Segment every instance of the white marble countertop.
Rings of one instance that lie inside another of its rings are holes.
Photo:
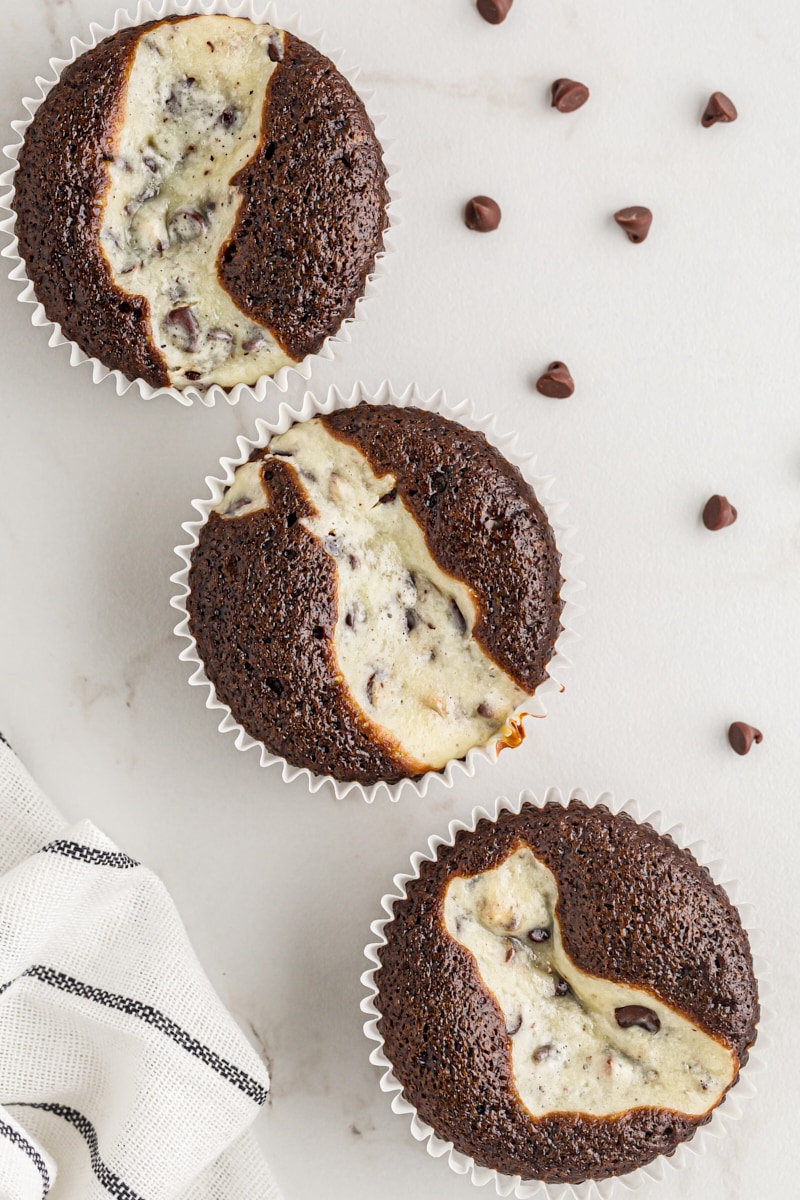
[[[70,819],[88,815],[125,848],[158,870],[173,893],[210,978],[269,1059],[275,1090],[259,1129],[286,1199],[466,1200],[472,1185],[428,1157],[379,1090],[359,1012],[362,951],[381,896],[413,850],[479,801],[553,784],[632,796],[715,845],[759,914],[772,965],[773,1055],[745,1118],[687,1170],[641,1192],[650,1200],[724,1200],[792,1194],[798,1070],[797,801],[800,651],[800,428],[797,379],[800,242],[800,9],[795,0],[679,0],[643,5],[637,0],[519,0],[504,26],[485,25],[468,0],[303,1],[304,29],[325,29],[328,48],[345,47],[391,120],[403,215],[389,278],[337,361],[317,368],[312,387],[413,380],[497,412],[502,428],[518,429],[569,504],[588,592],[568,688],[523,745],[451,792],[434,785],[427,801],[365,804],[288,785],[222,736],[178,659],[169,578],[192,497],[259,414],[257,404],[186,409],[93,385],[88,368],[70,369],[67,349],[50,350],[6,279],[1,279],[3,339],[0,536],[0,728]],[[114,0],[0,0],[5,32],[1,103],[8,124],[48,61],[93,19],[109,22]],[[480,191],[496,196],[505,214],[500,230],[485,238],[465,230],[461,205]],[[548,84],[562,74],[588,82],[593,97],[581,112],[563,117],[548,108]],[[577,392],[566,402],[540,398],[530,381],[555,357],[570,363]],[[647,244],[632,247],[610,219],[616,208],[647,203],[656,215]],[[711,492],[727,493],[740,512],[736,526],[716,535],[702,529],[698,513]],[[740,121],[705,131],[698,122],[706,96],[717,87],[735,99]],[[733,718],[761,726],[765,741],[745,759],[732,754],[724,733]]]

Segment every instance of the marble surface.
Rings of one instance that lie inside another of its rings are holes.
[[[364,67],[363,86],[378,90],[373,110],[389,112],[403,204],[391,271],[349,347],[314,372],[313,387],[412,380],[496,412],[504,429],[517,429],[570,506],[588,590],[569,686],[521,747],[450,792],[434,785],[427,801],[365,804],[287,785],[221,734],[178,660],[169,580],[191,499],[259,413],[255,403],[189,409],[92,384],[89,370],[70,368],[66,349],[50,350],[6,279],[0,280],[3,340],[0,533],[0,727],[70,819],[89,815],[130,853],[154,866],[173,892],[207,972],[271,1064],[275,1091],[258,1128],[287,1199],[464,1200],[472,1185],[426,1155],[379,1090],[360,1025],[362,951],[381,896],[413,850],[479,801],[553,784],[631,796],[714,845],[758,913],[771,962],[772,1052],[746,1117],[684,1172],[642,1190],[647,1200],[723,1200],[792,1194],[798,1061],[797,810],[800,565],[800,431],[797,375],[800,8],[794,0],[679,0],[643,5],[636,0],[518,0],[505,26],[485,25],[468,0],[303,1],[303,22]],[[9,123],[37,73],[94,19],[109,22],[113,0],[0,0],[5,32],[1,107]],[[478,191],[494,195],[505,211],[500,230],[482,238],[462,226],[462,203]],[[548,83],[563,74],[589,83],[591,103],[570,117],[548,109]],[[531,381],[552,358],[567,360],[577,383],[570,401],[540,398]],[[631,246],[610,218],[615,209],[640,202],[656,213],[648,243]],[[726,492],[741,514],[734,528],[710,535],[698,521],[705,498]],[[712,89],[729,92],[741,111],[737,124],[704,130],[698,118]],[[765,741],[745,759],[731,753],[724,732],[733,718],[760,725]]]

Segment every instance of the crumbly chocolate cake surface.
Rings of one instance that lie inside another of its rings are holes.
[[[168,382],[163,362],[148,333],[148,307],[143,299],[129,295],[116,286],[100,246],[101,202],[108,182],[105,164],[113,158],[113,137],[123,98],[125,80],[142,27],[120,31],[67,66],[58,84],[47,94],[26,134],[15,179],[16,234],[29,277],[50,321],[56,322],[85,352],[131,378],[141,377],[154,386],[165,386]]]
[[[386,222],[385,170],[370,118],[350,84],[321,53],[290,34],[286,34],[283,56],[268,86],[265,129],[258,154],[233,180],[245,196],[231,240],[220,256],[220,278],[239,304],[276,333],[279,342],[297,361],[319,350],[325,338],[352,315],[381,244]]]
[[[281,35],[271,62],[256,154],[233,180],[242,197],[232,235],[220,249],[215,269],[220,284],[247,320],[262,325],[282,349],[280,362],[297,360],[314,351],[351,315],[380,249],[386,223],[386,175],[374,129],[356,93],[325,56],[287,33]],[[144,296],[125,289],[116,275],[101,245],[105,197],[125,109],[126,91],[140,40],[159,28],[195,18],[172,17],[116,33],[70,65],[37,111],[20,152],[14,204],[21,257],[45,311],[84,351],[131,378],[141,377],[153,386],[215,383],[202,369],[170,373],[163,353],[165,336],[185,350],[207,340],[217,359],[231,342],[229,329],[199,328],[186,300],[176,300],[176,316],[162,328],[152,331],[150,304]],[[185,242],[209,216],[197,196],[197,210],[169,219],[170,234]],[[261,346],[252,335],[244,354],[256,356]],[[169,95],[166,109],[174,113],[183,98]],[[236,120],[235,107],[221,112],[223,124]],[[231,386],[229,369],[222,373],[222,386]]]
[[[260,476],[268,504],[234,517],[211,513],[192,556],[187,607],[200,658],[220,700],[230,707],[236,720],[269,750],[315,772],[367,784],[418,775],[428,768],[379,728],[349,692],[334,650],[337,621],[337,569],[343,569],[333,539],[314,537],[306,526],[313,509],[290,459],[275,458],[267,449],[254,451],[250,461],[264,460]],[[425,410],[361,404],[349,414],[336,413],[319,419],[332,434],[358,447],[378,475],[391,462],[397,490],[414,513],[434,560],[475,592],[477,617],[474,639],[530,693],[543,680],[560,628],[559,557],[549,523],[527,482],[481,435]]]
[[[521,1103],[513,1080],[509,1033],[496,999],[484,986],[473,956],[446,931],[442,900],[453,876],[472,876],[496,867],[524,845],[555,875],[559,896],[556,911],[566,952],[579,971],[647,991],[728,1047],[742,1067],[755,1038],[759,1007],[749,944],[737,913],[722,890],[690,854],[650,828],[600,805],[590,808],[575,799],[568,805],[524,806],[519,815],[504,811],[495,823],[481,820],[475,832],[460,832],[453,847],[442,847],[435,862],[424,861],[404,900],[396,902],[375,978],[385,1052],[408,1100],[439,1135],[479,1163],[506,1174],[562,1183],[625,1173],[673,1150],[711,1116],[689,1117],[671,1109],[635,1108],[605,1119],[564,1111],[534,1119]]]

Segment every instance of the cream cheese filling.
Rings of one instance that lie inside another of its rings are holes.
[[[577,1112],[596,1117],[608,1117],[639,1106],[667,1109],[698,1117],[716,1105],[735,1078],[738,1063],[728,1048],[647,992],[579,972],[564,950],[555,910],[559,890],[552,872],[527,848],[520,848],[497,867],[472,877],[456,876],[449,882],[444,901],[444,920],[448,933],[473,955],[482,980],[503,1013],[510,1041],[513,1077],[520,1100],[534,1118],[557,1112]],[[640,1022],[622,1028],[633,1018]]]
[[[238,468],[231,484],[214,510],[218,514],[225,517],[242,516],[268,507],[268,499],[263,484],[262,477],[263,457],[244,464]]]
[[[129,72],[123,114],[116,134],[99,238],[118,288],[149,301],[152,340],[164,359],[170,382],[175,387],[220,385],[230,387],[271,373],[292,362],[268,330],[244,315],[218,281],[217,256],[232,232],[241,197],[230,181],[257,151],[267,84],[283,51],[283,33],[269,26],[216,14],[160,25],[140,38]]]
[[[315,510],[314,516],[300,519],[335,561],[337,572],[337,620],[332,644],[339,670],[352,700],[379,732],[387,735],[421,768],[437,769],[495,735],[527,695],[484,651],[473,635],[476,616],[473,595],[465,585],[442,570],[434,560],[417,521],[396,493],[394,476],[378,477],[358,449],[333,436],[319,419],[296,424],[270,442],[269,451],[291,465]],[[263,487],[251,474],[254,464],[244,464],[216,511],[234,517],[267,505]]]

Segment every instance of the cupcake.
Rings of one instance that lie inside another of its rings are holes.
[[[188,629],[218,702],[228,706],[236,722],[273,754],[314,773],[366,785],[417,778],[498,739],[518,744],[521,724],[513,717],[544,681],[561,625],[560,559],[551,526],[529,483],[482,434],[429,410],[364,402],[295,424],[250,455],[200,529],[188,577]]]
[[[353,312],[383,243],[387,197],[381,148],[360,98],[328,59],[297,37],[269,26],[223,15],[173,16],[120,31],[70,63],[37,111],[20,150],[13,203],[20,254],[43,310],[83,351],[111,369],[155,387],[233,388],[297,363],[317,351]]]
[[[626,815],[574,799],[568,804],[524,805],[462,832],[421,864],[385,926],[373,979],[376,1033],[405,1100],[435,1133],[480,1167],[525,1180],[572,1183],[624,1174],[672,1152],[707,1121],[738,1078],[755,1038],[760,1006],[749,943],[737,911],[703,866],[666,836]]]

